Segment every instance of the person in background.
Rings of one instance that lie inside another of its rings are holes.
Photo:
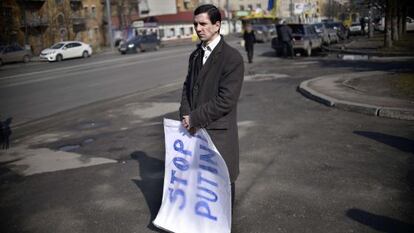
[[[365,18],[363,17],[360,18],[361,33],[363,36],[366,34],[365,29],[366,25]]]
[[[283,20],[282,22],[281,20],[281,24],[278,28],[277,26],[277,32],[279,43],[283,44],[282,45],[282,49],[283,55],[286,59],[288,56],[288,52],[290,58],[293,58],[294,54],[292,42],[294,41],[294,39],[292,35],[292,29],[285,23],[287,22]]]
[[[245,48],[246,52],[247,52],[248,62],[251,63],[253,62],[254,48],[254,44],[256,41],[255,35],[253,30],[252,29],[252,25],[248,24],[245,29],[243,36]]]

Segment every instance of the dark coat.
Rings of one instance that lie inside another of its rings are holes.
[[[245,31],[243,35],[243,38],[245,42],[245,47],[246,51],[251,48],[253,48],[254,44],[255,42],[256,44],[256,39],[254,31],[249,32]]]
[[[180,110],[180,120],[185,115],[190,115],[190,127],[202,128],[206,128],[213,142],[224,159],[229,170],[231,182],[236,180],[239,173],[239,149],[237,119],[237,102],[241,91],[244,74],[244,66],[243,59],[239,52],[227,44],[222,37],[219,43],[215,48],[201,69],[197,77],[195,77],[196,72],[194,68],[199,60],[198,57],[201,56],[200,49],[195,50],[190,56],[187,76],[183,86],[182,96]]]
[[[286,42],[291,42],[293,38],[292,33],[292,29],[288,26],[284,24],[279,27],[277,27],[277,33],[279,41]]]

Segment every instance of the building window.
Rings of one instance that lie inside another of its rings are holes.
[[[88,6],[86,6],[88,5],[84,6],[84,16],[87,16],[88,14]]]
[[[256,3],[256,7],[261,9],[262,8],[260,3],[258,3],[257,5]]]
[[[96,8],[97,7],[93,6],[91,8],[91,16],[92,18],[96,18]]]
[[[174,37],[175,35],[175,28],[171,28],[170,30],[169,37]]]
[[[253,10],[253,6],[250,4],[249,3],[248,8],[249,10]]]
[[[244,11],[245,10],[244,5],[240,5],[240,11]]]
[[[191,8],[191,2],[188,0],[184,0],[184,8],[187,10]]]
[[[185,32],[184,27],[181,27],[180,30],[180,35],[183,35],[181,36],[185,35]]]
[[[89,36],[89,40],[93,40],[94,36],[94,32],[93,29],[89,29],[88,32]]]
[[[159,32],[159,36],[160,38],[164,38],[164,36],[165,38],[164,29],[160,29]]]
[[[64,16],[62,13],[58,15],[57,20],[59,26],[62,27],[63,27],[65,23],[64,22]]]

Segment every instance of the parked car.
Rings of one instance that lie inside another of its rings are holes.
[[[313,51],[321,48],[322,44],[322,40],[317,33],[315,29],[312,25],[304,24],[287,24],[292,30],[292,35],[294,39],[293,46],[294,52],[303,52],[307,56],[311,56]],[[279,52],[282,48],[282,46],[278,41],[277,37],[272,39],[272,48],[275,49],[277,54],[279,54]],[[280,25],[276,26],[280,28]]]
[[[316,24],[311,24],[314,26],[315,30],[322,39],[323,44],[329,45],[333,43],[337,43],[339,40],[338,36],[335,30],[330,28],[328,28],[322,23],[314,23]]]
[[[121,42],[118,49],[121,54],[141,52],[148,50],[158,50],[160,47],[160,40],[156,37],[158,36],[154,34],[152,35],[142,35],[136,36],[132,38],[125,42]]]
[[[65,59],[81,57],[86,58],[92,55],[92,49],[90,45],[79,41],[64,41],[55,44],[49,48],[42,50],[40,54],[40,60],[53,61],[61,61]]]
[[[341,40],[345,40],[349,38],[349,33],[348,29],[344,26],[342,22],[326,22],[325,25],[327,28],[335,30],[339,39]]]
[[[256,41],[265,42],[269,41],[270,40],[274,37],[276,36],[276,30],[274,26],[272,25],[253,25],[252,27],[255,33]]]
[[[362,29],[360,23],[356,23],[356,21],[354,24],[353,22],[349,28],[349,35],[358,35],[362,34]]]
[[[17,62],[22,62],[26,63],[30,61],[32,54],[31,50],[26,49],[17,44],[12,45],[1,46],[0,49],[0,66],[6,63]]]

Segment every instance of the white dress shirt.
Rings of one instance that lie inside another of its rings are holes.
[[[221,37],[219,34],[213,41],[206,46],[204,46],[204,42],[201,47],[204,51],[203,62],[202,64],[204,65],[210,55],[216,46],[217,46],[221,39]]]

